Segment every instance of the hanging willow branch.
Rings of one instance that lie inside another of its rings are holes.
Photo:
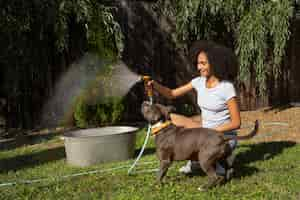
[[[281,74],[280,65],[285,52],[285,47],[290,35],[289,27],[291,18],[293,11],[293,0],[268,0],[264,1],[260,0],[247,1],[243,0],[161,0],[156,3],[161,6],[161,11],[170,16],[176,19],[177,34],[177,40],[183,44],[192,42],[197,39],[207,39],[218,40],[222,35],[218,29],[220,21],[228,33],[233,35],[235,51],[238,56],[240,63],[240,69],[238,79],[241,81],[246,81],[250,79],[250,72],[252,67],[261,94],[266,91],[266,82],[268,73],[273,74],[276,78]]]
[[[123,49],[123,36],[119,25],[114,19],[112,13],[114,8],[106,6],[96,0],[78,0],[76,1],[64,0],[59,3],[58,10],[58,15],[57,19],[55,23],[55,32],[57,35],[56,47],[61,51],[68,47],[68,39],[69,35],[68,31],[68,25],[70,16],[75,16],[76,23],[81,23],[86,25],[87,31],[87,37],[89,45],[90,50],[94,51],[102,57],[119,57]]]

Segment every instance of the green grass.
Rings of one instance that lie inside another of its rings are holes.
[[[145,153],[139,163],[144,164],[137,167],[136,169],[138,173],[128,176],[127,173],[128,167],[132,164],[133,160],[111,163],[100,164],[95,166],[82,168],[69,166],[66,162],[63,144],[58,138],[52,138],[51,140],[45,141],[35,145],[25,146],[10,150],[4,151],[0,151],[0,183],[47,178],[44,181],[31,184],[19,184],[12,186],[0,187],[0,199],[103,199],[128,199],[132,200],[137,199],[153,199],[157,200],[174,199],[258,199],[281,199],[285,200],[290,199],[300,199],[300,145],[290,142],[276,142],[252,144],[250,143],[241,143],[236,152],[237,156],[235,166],[236,172],[234,177],[231,181],[224,185],[213,189],[207,192],[199,192],[197,189],[199,185],[203,184],[207,181],[207,177],[203,175],[188,177],[178,173],[178,168],[186,162],[177,162],[172,165],[162,186],[156,182],[155,173],[144,171],[150,169],[157,168],[158,164],[154,152],[153,137],[148,145]],[[74,177],[63,178],[63,176],[81,172],[85,172],[93,170],[102,170],[116,167],[125,166],[123,169],[112,171]],[[137,149],[141,148],[145,135],[145,129],[138,133]]]

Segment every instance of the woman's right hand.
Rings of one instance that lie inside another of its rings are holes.
[[[146,91],[145,92],[149,95],[147,96],[152,96],[153,92],[153,90],[154,86],[153,88],[154,81],[152,80],[148,81],[147,82],[145,85],[145,89]]]
[[[151,81],[148,81],[146,85],[147,85],[147,90],[149,88],[150,89],[151,88],[152,89],[154,84],[154,80],[149,80]]]

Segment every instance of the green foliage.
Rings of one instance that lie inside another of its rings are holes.
[[[291,18],[293,13],[293,0],[265,0],[267,1],[258,0],[251,1],[237,0],[160,0],[155,7],[168,16],[175,19],[176,25],[176,39],[181,45],[188,44],[197,39],[220,40],[227,44],[232,43],[239,58],[240,65],[239,80],[246,81],[250,79],[250,70],[255,69],[253,71],[261,93],[266,90],[267,75],[272,74],[277,78],[280,73],[280,65],[285,52],[285,47],[290,35],[289,27]]]
[[[122,98],[118,97],[104,97],[99,100],[94,104],[89,104],[89,103],[85,97],[84,96],[80,98],[76,101],[74,113],[75,125],[78,127],[83,128],[99,126],[116,124],[116,123],[120,122],[124,109],[124,104],[123,106]]]
[[[285,51],[285,47],[290,35],[289,26],[289,21],[293,10],[291,1],[281,1],[275,2],[272,1],[268,2],[261,2],[253,5],[246,15],[243,16],[240,21],[237,30],[238,34],[236,50],[240,58],[240,78],[243,80],[249,78],[250,72],[250,67],[253,65],[256,73],[256,80],[260,85],[260,92],[265,91],[266,76],[269,74],[274,74],[276,79],[280,73],[280,65]]]
[[[290,35],[290,30],[286,27],[289,27],[290,23],[290,18],[293,12],[293,7],[291,6],[292,2],[290,1],[283,1],[279,4],[276,4],[276,3],[271,6],[269,6],[270,10],[269,18],[270,28],[270,35],[272,36],[274,48],[273,46],[273,53],[274,59],[273,61],[275,73],[274,73],[277,77],[279,73],[280,75],[280,68],[277,66],[280,65],[286,44],[287,41]]]
[[[0,63],[5,62],[4,64],[10,66],[18,65],[19,67],[32,66],[37,66],[42,68],[30,54],[36,49],[46,47],[50,50],[49,44],[54,44],[55,48],[54,54],[57,52],[69,51],[70,45],[70,38],[73,33],[71,28],[73,24],[81,25],[83,30],[86,34],[88,45],[90,50],[95,51],[102,57],[106,57],[111,59],[119,56],[123,48],[122,35],[119,25],[114,19],[112,15],[113,8],[105,6],[100,2],[96,0],[68,0],[56,1],[38,0],[34,1],[8,0],[4,0],[0,2],[0,40],[1,44],[0,55],[1,60]],[[35,55],[35,57],[40,57],[45,55]]]
[[[267,41],[268,37],[268,32],[267,28],[268,28],[267,22],[265,19],[265,8],[264,3],[260,5],[254,5],[255,9],[251,9],[247,14],[242,17],[238,27],[238,32],[239,36],[237,39],[237,53],[240,57],[240,78],[243,80],[249,78],[251,65],[254,65],[256,69],[256,80],[261,83],[265,83],[266,79],[267,66],[266,65],[266,60],[268,44]],[[261,84],[262,88],[260,89],[264,90],[265,84]]]
[[[69,32],[68,25],[70,17],[73,17],[77,23],[81,23],[85,25],[87,36],[89,50],[96,52],[100,57],[110,59],[114,59],[119,56],[123,49],[123,44],[122,42],[123,36],[121,32],[119,24],[115,21],[112,14],[113,8],[105,6],[96,0],[79,0],[75,1],[65,0],[59,3],[58,15],[57,20],[55,24],[55,31],[57,34],[58,40],[57,38],[56,44],[57,48],[62,51],[64,49],[68,47],[68,42]]]
[[[120,53],[122,52],[123,48],[123,36],[119,24],[115,21],[113,15],[112,17],[112,12],[114,8],[107,7],[95,2],[91,4],[92,11],[91,16],[89,22],[87,26],[88,31],[87,36],[89,45],[89,49],[97,53],[102,57],[114,60],[115,58],[120,57]]]
[[[84,128],[89,126],[89,116],[92,114],[89,111],[89,107],[86,103],[83,98],[80,98],[76,103],[74,113],[74,117],[76,126],[80,128]]]
[[[121,119],[122,114],[124,110],[124,107],[122,102],[122,98],[118,97],[106,97],[105,99],[98,104],[96,105],[97,109],[95,117],[97,122],[101,124],[106,124],[111,123],[109,124],[114,124],[120,121]]]

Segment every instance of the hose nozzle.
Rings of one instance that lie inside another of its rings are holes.
[[[150,76],[144,75],[146,76],[142,76],[141,78],[144,82],[145,92],[146,90],[147,94],[148,97],[152,97],[153,95],[153,88],[150,86],[148,86],[148,82],[152,80]]]

